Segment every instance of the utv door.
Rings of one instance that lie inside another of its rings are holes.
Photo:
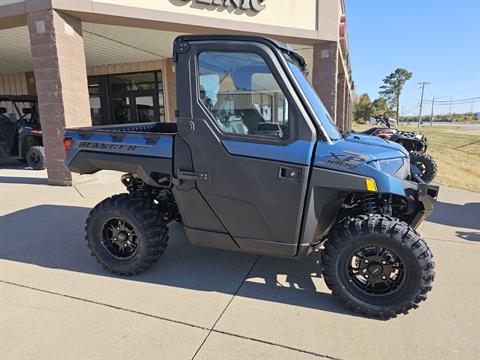
[[[178,120],[179,132],[175,146],[175,172],[180,184],[174,190],[188,237],[193,243],[210,246],[269,254],[292,256],[296,255],[300,234],[311,160],[316,137],[315,129],[305,114],[289,80],[283,59],[275,48],[259,43],[235,41],[191,41],[186,52],[178,54],[177,66],[178,102],[179,116]]]

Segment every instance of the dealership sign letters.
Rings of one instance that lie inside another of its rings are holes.
[[[233,6],[239,9],[246,10],[252,10],[256,12],[262,11],[265,7],[264,0],[192,0],[201,4],[220,6],[224,7],[228,7]],[[186,1],[192,1],[190,0],[183,0]]]

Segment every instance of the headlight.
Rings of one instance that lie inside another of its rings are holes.
[[[389,175],[393,175],[397,173],[403,165],[404,163],[404,159],[402,158],[393,158],[395,159],[378,160],[368,163],[368,165],[373,167],[384,173],[388,174]]]

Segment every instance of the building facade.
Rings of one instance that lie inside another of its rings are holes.
[[[255,34],[280,40],[290,45],[304,56],[308,63],[309,79],[339,127],[347,130],[351,128],[353,83],[349,63],[348,36],[346,28],[345,6],[343,0],[319,0],[289,1],[264,0],[33,0],[0,0],[0,95],[37,95],[50,184],[69,185],[78,179],[64,167],[63,132],[66,127],[157,121],[175,122],[176,90],[175,69],[171,57],[173,40],[180,34],[203,34],[214,33]],[[268,111],[268,103],[262,103],[263,111]]]

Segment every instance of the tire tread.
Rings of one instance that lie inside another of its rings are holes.
[[[334,229],[326,243],[322,258],[324,270],[323,275],[327,286],[340,301],[344,305],[353,311],[368,317],[384,319],[394,318],[399,314],[406,314],[409,310],[417,308],[419,303],[426,300],[427,294],[432,288],[432,283],[435,277],[433,256],[426,243],[415,230],[405,223],[395,218],[375,214],[373,215],[361,215],[347,219],[341,223]],[[382,235],[389,235],[391,240],[396,241],[408,251],[412,252],[418,262],[421,273],[421,282],[414,296],[408,301],[390,308],[386,307],[370,306],[360,301],[356,301],[346,294],[341,283],[336,278],[336,260],[339,250],[349,242],[353,241],[360,236],[377,234]]]

